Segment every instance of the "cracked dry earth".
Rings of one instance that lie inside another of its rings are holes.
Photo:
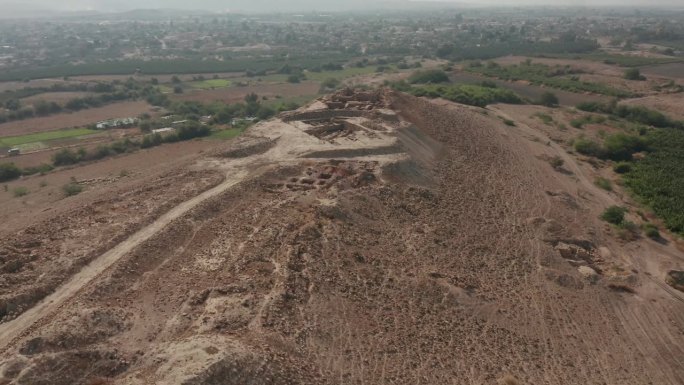
[[[192,205],[86,283],[32,325],[4,323],[0,332],[17,332],[4,342],[0,384],[490,384],[510,375],[522,384],[680,384],[684,382],[684,305],[679,292],[669,291],[646,258],[681,258],[680,252],[647,244],[624,245],[611,238],[596,215],[612,201],[585,179],[568,154],[568,173],[558,173],[540,159],[563,150],[531,140],[523,127],[511,128],[471,107],[425,100],[386,91],[373,94],[345,92],[314,103],[304,110],[252,127],[244,137],[195,165],[197,169],[222,171],[230,183]]]

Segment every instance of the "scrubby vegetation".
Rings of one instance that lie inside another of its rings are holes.
[[[570,125],[575,128],[583,128],[584,125],[589,124],[601,124],[606,121],[606,117],[599,115],[585,115],[578,118],[574,119],[570,121]]]
[[[17,178],[22,175],[20,168],[13,163],[4,163],[0,165],[0,182],[4,182],[12,180]]]
[[[541,85],[573,92],[589,92],[619,97],[625,97],[631,94],[625,91],[601,84],[580,81],[577,75],[579,72],[568,66],[559,66],[553,67],[542,64],[527,62],[522,63],[518,65],[504,66],[491,62],[486,65],[470,65],[466,70],[488,76],[510,81],[525,80],[537,85]]]
[[[545,92],[540,96],[539,103],[541,105],[549,107],[554,107],[558,106],[559,102],[559,99],[554,93],[546,91],[548,92]]]
[[[22,197],[26,195],[28,195],[29,191],[26,187],[20,186],[13,189],[13,194],[15,198]]]
[[[643,230],[645,235],[650,238],[656,240],[661,238],[661,237],[660,233],[656,225],[649,223],[647,223],[643,225]]]
[[[560,156],[554,156],[549,160],[549,164],[556,170],[560,170],[563,166],[565,162],[564,161]]]
[[[20,168],[13,163],[2,163],[0,166],[0,182],[10,181],[18,178],[21,176],[28,176],[40,173],[40,174],[44,174],[54,169],[51,165],[43,164],[36,166],[24,168]]]
[[[577,152],[581,154],[604,159],[608,159],[618,161],[631,160],[633,154],[647,149],[647,142],[644,138],[623,133],[618,133],[607,136],[602,145],[592,140],[583,137],[577,138],[574,142],[574,147]]]
[[[631,163],[622,161],[624,162],[618,162],[614,164],[613,169],[616,173],[620,174],[624,174],[630,172],[632,168],[632,167]]]
[[[547,114],[543,113],[537,113],[532,116],[539,118],[544,124],[549,125],[553,124],[554,122],[553,117]]]
[[[637,68],[631,68],[627,70],[626,70],[624,74],[624,78],[628,80],[637,80],[642,81],[646,79],[645,77],[641,75],[640,70]]]
[[[579,103],[576,107],[580,110],[590,112],[596,112],[609,114],[616,117],[622,118],[631,122],[644,124],[659,128],[670,127],[684,128],[684,123],[680,121],[676,121],[670,118],[663,113],[640,106],[634,106],[622,104],[619,105],[615,102],[606,104],[594,102]]]
[[[62,190],[65,194],[67,197],[76,195],[80,194],[83,190],[83,187],[79,184],[75,182],[72,182],[62,186]]]
[[[449,77],[444,71],[440,70],[426,70],[414,72],[408,79],[408,82],[412,84],[433,84],[444,83],[449,82]]]
[[[627,211],[624,207],[616,206],[611,206],[602,213],[601,218],[602,219],[607,222],[618,226],[624,224],[625,220],[625,215]]]
[[[480,40],[475,44],[444,44],[436,52],[438,57],[455,61],[476,59],[483,60],[490,59],[514,53],[519,55],[564,54],[572,54],[592,52],[596,50],[599,46],[595,40],[587,39],[582,38],[573,34],[569,34],[550,41],[540,41],[532,42],[528,40],[512,38],[505,41],[490,42],[485,45],[479,44]]]
[[[612,185],[611,181],[603,177],[598,177],[594,180],[594,184],[600,188],[601,188],[607,191],[612,191]]]
[[[423,96],[433,98],[442,98],[459,103],[476,106],[483,107],[489,104],[498,103],[520,104],[524,102],[519,96],[512,91],[507,89],[460,84],[461,85],[429,85],[404,88],[402,89],[416,96]]]
[[[664,221],[666,227],[674,232],[684,235],[684,166],[684,131],[673,129],[662,129],[648,133],[650,152],[645,158],[632,163],[630,171],[624,174],[625,184]]]

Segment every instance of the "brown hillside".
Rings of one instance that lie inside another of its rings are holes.
[[[625,244],[614,239],[597,216],[616,199],[593,185],[581,165],[540,133],[526,126],[510,127],[484,110],[441,101],[430,101],[387,91],[369,93],[343,91],[301,110],[252,127],[245,136],[194,163],[191,168],[225,173],[225,181],[171,210],[92,262],[89,268],[69,278],[46,300],[0,325],[0,340],[4,355],[0,371],[7,384],[498,384],[684,384],[684,304],[681,294],[663,285],[662,266],[683,256],[671,247],[640,241]],[[565,163],[555,169],[547,161],[558,155]]]

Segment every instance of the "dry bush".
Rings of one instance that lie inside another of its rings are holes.
[[[521,385],[523,384],[512,375],[511,374],[507,374],[498,380],[498,384],[501,385]]]

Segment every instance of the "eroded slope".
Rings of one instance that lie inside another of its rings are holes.
[[[125,384],[492,384],[507,373],[528,384],[681,383],[684,378],[682,366],[682,302],[652,286],[633,261],[631,251],[605,237],[594,211],[609,203],[569,162],[565,173],[556,172],[543,160],[559,150],[528,138],[532,133],[508,127],[478,110],[451,104],[438,104],[400,94],[342,93],[291,116],[256,126],[241,141],[204,162],[229,174],[249,169],[249,177],[170,224],[89,285],[56,315],[6,354],[2,368],[6,382],[21,384],[86,384],[111,382]]]

